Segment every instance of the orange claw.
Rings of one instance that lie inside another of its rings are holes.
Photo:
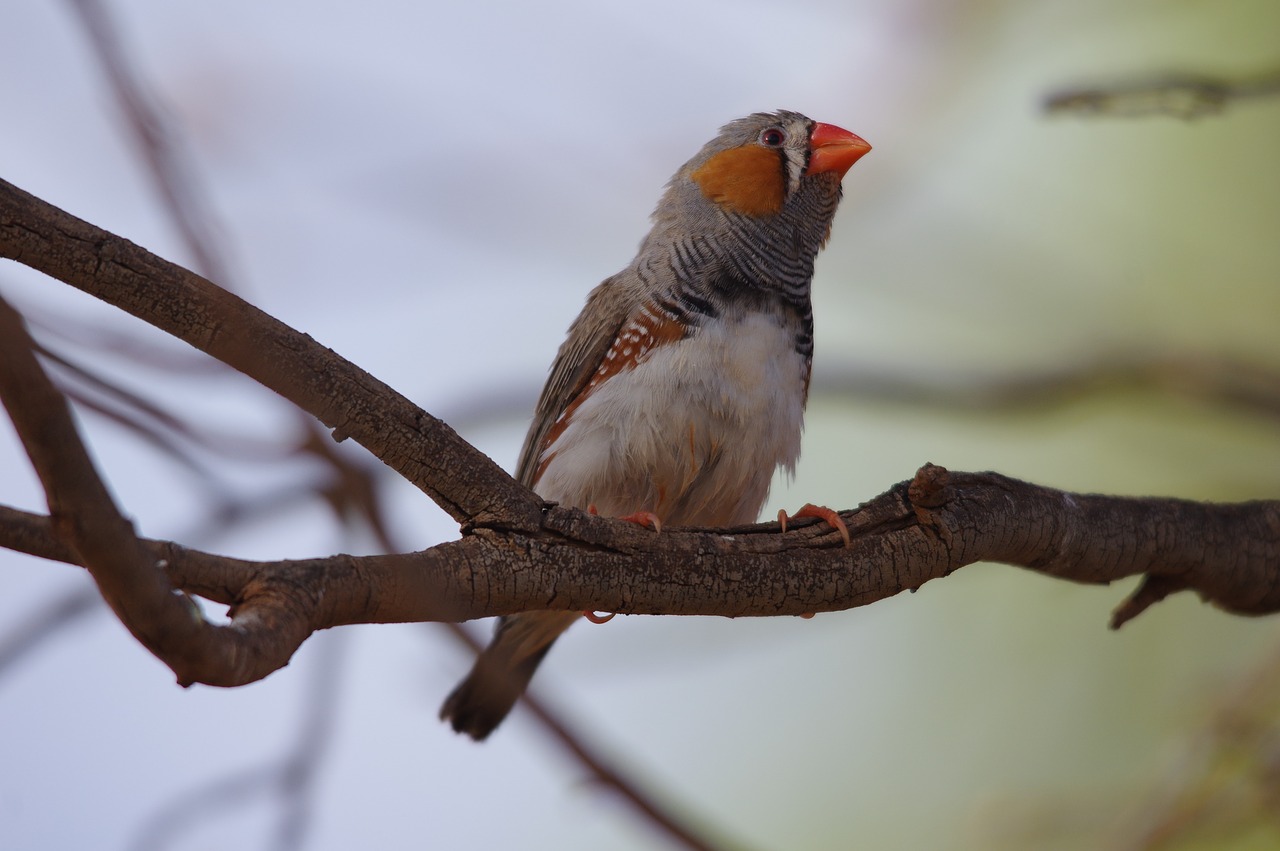
[[[846,547],[851,546],[851,539],[847,526],[837,512],[832,509],[807,503],[793,516],[794,518],[809,517],[815,517],[825,520],[829,525],[840,533]],[[787,526],[789,518],[784,508],[778,512],[778,522],[783,533],[787,532]],[[804,619],[811,619],[816,615],[813,611],[798,615]]]
[[[608,622],[616,616],[616,613],[610,613],[603,616],[592,611],[584,611],[581,615],[593,624],[603,624]]]
[[[659,517],[654,513],[647,511],[638,511],[630,515],[614,518],[621,520],[638,524],[639,525],[652,527],[656,533],[661,533],[661,522]],[[599,516],[598,508],[593,504],[589,504],[586,509],[589,515]]]
[[[806,503],[802,508],[789,518],[785,510],[779,510],[778,515],[778,521],[782,532],[786,533],[788,520],[806,517],[816,517],[824,520],[840,534],[846,547],[851,546],[851,538],[847,526],[838,513],[831,509],[823,506],[816,506],[811,503]]]
[[[661,533],[661,522],[657,515],[648,511],[638,511],[633,514],[617,518],[618,519],[638,524],[644,526],[651,526],[657,535]]]

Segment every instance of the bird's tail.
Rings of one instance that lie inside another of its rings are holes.
[[[466,734],[478,741],[485,739],[503,720],[526,689],[534,673],[558,636],[581,616],[577,612],[538,611],[501,618],[492,642],[478,657],[470,673],[447,697],[440,711],[440,718],[450,722],[455,731]]]

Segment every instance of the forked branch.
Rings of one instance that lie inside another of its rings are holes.
[[[855,510],[842,512],[853,538],[848,548],[823,522],[798,525],[784,534],[774,523],[729,530],[666,529],[660,533],[541,502],[443,424],[335,353],[192,274],[0,182],[0,252],[111,302],[225,361],[362,444],[437,500],[462,525],[463,538],[412,554],[256,563],[191,551],[172,543],[137,540],[94,471],[60,395],[49,385],[15,314],[4,315],[0,390],[48,493],[52,519],[0,508],[0,546],[87,566],[124,623],[184,681],[231,686],[253,681],[286,664],[299,644],[315,630],[351,623],[462,620],[539,608],[654,614],[772,616],[843,610],[895,595],[978,561],[1004,562],[1075,582],[1102,583],[1141,574],[1145,583],[1115,615],[1116,626],[1173,591],[1190,589],[1229,612],[1258,615],[1280,609],[1280,501],[1228,505],[1072,494],[988,473],[953,473],[932,465]],[[230,627],[210,626],[173,588],[232,606]]]

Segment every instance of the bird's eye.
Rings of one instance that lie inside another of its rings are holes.
[[[760,135],[759,139],[762,144],[769,147],[780,147],[785,140],[785,135],[781,129],[775,127],[764,130]]]

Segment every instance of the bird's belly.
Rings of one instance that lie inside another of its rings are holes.
[[[728,525],[754,522],[766,499],[774,472],[779,465],[792,472],[799,453],[808,363],[795,349],[795,328],[773,316],[750,313],[733,318],[709,321],[690,337],[655,349],[632,369],[613,376],[583,401],[560,436],[544,451],[545,468],[535,487],[543,498],[580,507],[594,505],[601,514],[618,516],[648,510],[673,525]]]

